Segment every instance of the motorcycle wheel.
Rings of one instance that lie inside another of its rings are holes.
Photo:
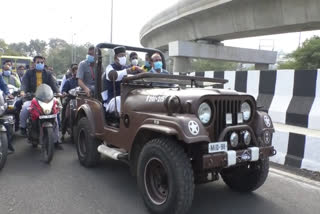
[[[0,135],[0,171],[4,166],[5,164],[7,159],[8,143],[7,134],[5,132],[1,132]]]
[[[43,131],[43,138],[42,153],[42,157],[44,162],[49,164],[52,160],[54,152],[54,141],[53,143],[54,136],[53,127],[45,127]]]

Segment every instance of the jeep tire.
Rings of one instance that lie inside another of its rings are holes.
[[[149,141],[143,148],[139,156],[137,171],[137,182],[144,201],[147,207],[152,213],[163,214],[184,214],[189,210],[192,204],[194,189],[194,180],[192,167],[190,161],[185,153],[183,148],[177,144],[177,142],[168,138],[157,138]]]
[[[269,160],[268,158],[263,160],[259,160],[256,162],[251,162],[244,166],[240,166],[224,169],[221,173],[221,175],[223,179],[227,186],[228,186],[233,190],[240,192],[251,192],[257,189],[264,184],[268,175],[269,169]]]
[[[97,148],[100,144],[99,140],[93,137],[92,128],[90,127],[88,119],[85,116],[78,121],[77,132],[77,137],[76,146],[77,150],[78,158],[81,164],[86,167],[93,167],[97,165],[100,159],[100,155],[97,149]]]

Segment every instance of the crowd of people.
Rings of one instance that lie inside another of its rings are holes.
[[[71,64],[67,72],[63,77],[62,82],[59,89],[55,76],[53,74],[53,67],[47,67],[44,56],[35,56],[30,70],[26,70],[25,66],[19,66],[14,73],[12,70],[12,63],[9,59],[2,64],[2,73],[0,76],[0,88],[7,97],[13,98],[8,89],[8,84],[20,89],[20,95],[22,98],[27,94],[34,94],[40,84],[46,84],[51,88],[53,92],[59,95],[68,94],[70,90],[79,87],[84,91],[87,96],[92,96],[95,85],[95,78],[94,65],[95,61],[94,50],[94,46],[88,48],[86,59],[77,64]],[[105,76],[103,83],[105,89],[103,99],[105,110],[110,113],[116,112],[120,112],[120,87],[123,77],[129,75],[133,75],[144,72],[167,74],[169,73],[163,67],[162,57],[159,53],[145,54],[145,61],[144,65],[139,65],[139,58],[136,52],[129,53],[129,64],[127,64],[127,57],[126,48],[120,45],[114,49],[114,62],[107,66],[103,77]],[[17,113],[16,122],[16,127],[19,127],[22,135],[26,136],[26,122],[29,115],[29,108],[32,101],[24,101],[20,99],[16,102],[15,107]],[[112,72],[117,73],[115,83],[115,87],[109,77]],[[55,141],[55,149],[63,149],[58,137]],[[10,141],[8,147],[10,153],[14,152],[14,147]],[[54,130],[59,137],[59,126]]]

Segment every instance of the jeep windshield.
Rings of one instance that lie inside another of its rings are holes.
[[[188,87],[203,87],[219,85],[224,84],[228,82],[228,80],[216,78],[208,78],[192,76],[173,75],[167,74],[142,73],[137,75],[132,76],[128,76],[123,79],[123,83],[128,84],[140,84],[158,87],[177,87],[181,86]]]

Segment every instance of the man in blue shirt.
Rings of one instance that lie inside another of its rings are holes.
[[[157,73],[160,74],[169,74],[169,72],[167,70],[163,69],[163,64],[162,59],[160,55],[161,54],[156,53],[152,55],[151,60],[152,69],[149,72],[157,74]]]
[[[73,67],[71,69],[71,77],[68,79],[66,81],[62,88],[62,93],[68,93],[70,90],[75,88],[78,87],[78,82],[76,77],[77,73],[78,67],[77,65],[73,65]]]

